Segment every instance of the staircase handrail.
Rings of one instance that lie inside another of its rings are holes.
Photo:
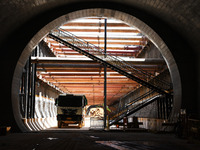
[[[139,101],[145,101],[143,100],[144,98],[148,99],[148,98],[145,98],[153,94],[154,93],[156,92],[152,90],[151,90],[147,92],[133,99],[133,100],[121,107],[119,106],[121,108],[113,112],[108,116],[111,118],[112,118],[121,112],[128,109],[130,107],[134,104],[138,102]],[[153,97],[152,95],[151,97]]]
[[[128,71],[126,72],[130,72],[130,69],[132,69],[131,71],[137,74],[133,74],[144,81],[146,81],[150,80],[155,77],[154,75],[143,70],[139,67],[134,66],[136,65],[131,65],[123,60],[123,59],[117,56],[111,55],[113,54],[106,52],[105,54],[104,50],[99,47],[95,46],[94,44],[90,43],[87,41],[78,37],[75,35],[61,28],[57,29],[59,34],[64,35],[66,37],[68,37],[72,39],[73,40],[72,43],[74,44],[78,44],[73,42],[75,41],[81,43],[82,45],[83,46],[85,45],[86,49],[85,47],[84,50],[88,51],[92,48],[93,51],[98,52],[103,56],[103,60],[109,61],[105,59],[109,57],[112,61],[112,63],[115,62],[119,62],[123,65],[119,65],[115,63],[115,65],[122,69]],[[166,85],[170,87],[167,90],[171,88],[171,84],[163,80],[157,79],[158,82]],[[56,32],[51,32],[52,34],[56,34]],[[70,41],[65,39],[63,39],[68,42]],[[142,77],[143,76],[145,76],[146,80]],[[157,85],[159,88],[163,88],[164,87],[160,87]],[[126,66],[125,68],[123,67]],[[57,35],[59,36],[61,35]],[[82,50],[83,48],[82,46]]]
[[[127,107],[121,111],[122,112],[118,115],[113,117],[109,123],[109,125],[115,124],[114,123],[119,121],[123,119],[123,117],[126,117],[141,109],[147,105],[149,105],[147,104],[153,101],[151,100],[157,100],[155,99],[159,97],[162,95],[158,94],[150,98],[146,99],[142,101],[140,102],[142,103],[136,104],[135,103],[135,107],[133,107],[130,109],[127,108]]]

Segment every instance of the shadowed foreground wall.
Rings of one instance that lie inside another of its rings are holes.
[[[200,2],[197,0],[190,0],[186,1],[182,0],[167,1],[159,0],[150,1],[144,0],[139,1],[135,0],[57,0],[46,1],[42,0],[2,0],[0,3],[0,23],[1,27],[0,38],[1,59],[0,60],[2,65],[1,82],[2,89],[1,90],[0,120],[0,124],[15,127],[15,122],[12,111],[15,106],[12,106],[11,99],[11,89],[14,70],[17,62],[23,50],[32,37],[43,27],[52,20],[60,16],[77,10],[91,8],[109,8],[125,12],[138,18],[144,22],[157,32],[167,45],[175,59],[180,73],[182,85],[182,108],[186,108],[188,113],[191,116],[198,119],[200,115],[200,105],[199,101],[200,97],[200,78],[199,73],[200,55],[199,51],[200,47],[200,12],[199,14]],[[13,88],[17,88],[14,85]]]

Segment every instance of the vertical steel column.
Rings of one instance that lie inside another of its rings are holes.
[[[107,68],[105,64],[104,67],[104,129],[106,129],[106,125],[107,115]],[[106,55],[107,43],[107,19],[105,19],[105,23],[104,27],[105,25],[104,36],[104,50],[105,56],[104,56],[106,59]]]
[[[20,94],[20,108],[22,117],[25,118],[25,107],[26,109],[25,105],[26,107],[26,101],[25,97],[26,99],[25,94],[25,86],[26,82],[25,84],[26,74],[25,70],[23,67],[23,71],[21,79],[20,91],[19,96]]]
[[[163,99],[163,104],[162,102],[163,106],[163,115],[165,120],[166,118],[166,96],[164,96]]]
[[[28,81],[27,76],[28,78],[28,72],[27,74],[28,70],[27,72],[28,64],[29,63],[26,63],[25,68],[24,82],[24,117],[26,120],[27,116],[27,108],[28,96],[27,98],[28,93],[27,89],[28,85]]]
[[[163,98],[160,98],[159,102],[160,100],[159,105],[160,103],[160,116],[162,120],[163,118],[163,103],[162,105],[163,101]]]
[[[32,65],[32,77],[31,75],[32,79],[32,80],[31,84],[32,82],[31,89],[31,115],[30,113],[31,118],[34,118],[35,110],[35,89],[36,75],[36,65],[38,64],[35,63],[33,64]],[[34,52],[33,51],[33,56],[37,56],[37,46]]]
[[[29,60],[28,64],[29,62],[28,76],[28,98],[27,109],[28,107],[27,111],[28,109],[27,114],[27,118],[31,118],[31,111],[32,105],[31,100],[32,102],[31,98],[32,100],[31,93],[31,56],[30,55]]]
[[[158,119],[162,118],[161,117],[160,112],[160,97],[157,101],[157,107]]]
[[[169,99],[167,95],[165,96],[166,98],[165,102],[166,104],[166,119],[168,119],[169,115]]]
[[[26,75],[25,84],[26,82],[25,91],[25,97],[26,101],[25,106],[25,117],[26,119],[30,117],[29,115],[30,109],[30,77],[31,63],[31,57],[30,57],[27,62],[26,67]]]
[[[172,110],[172,109],[173,105],[172,107],[173,98],[171,97],[169,97],[169,116],[167,117],[169,117]]]

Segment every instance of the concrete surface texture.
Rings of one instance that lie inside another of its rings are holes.
[[[11,93],[11,89],[16,89],[16,94],[18,91],[18,85],[13,83],[19,78],[12,77],[16,69],[16,64],[19,63],[22,67],[24,62],[20,61],[22,52],[24,53],[23,59],[30,54],[30,51],[24,51],[24,49],[33,37],[37,33],[45,26],[57,18],[64,15],[80,10],[92,8],[104,8],[121,11],[122,12],[127,13],[139,19],[144,22],[154,30],[165,42],[173,56],[178,67],[181,78],[181,83],[182,95],[182,108],[187,110],[187,113],[194,118],[199,118],[200,114],[200,105],[199,101],[200,97],[200,78],[199,74],[200,56],[200,29],[200,22],[199,15],[200,1],[196,0],[190,0],[186,1],[182,0],[167,1],[159,0],[122,0],[53,0],[49,1],[43,0],[2,0],[0,3],[0,26],[1,24],[0,40],[1,56],[3,56],[0,61],[2,65],[2,69],[4,73],[0,74],[2,80],[1,83],[2,88],[1,92],[2,98],[2,102],[0,106],[0,122],[2,126],[12,126],[13,130],[18,127],[16,124],[13,109],[18,111],[17,107],[18,101],[12,100],[16,103],[12,103],[11,97],[17,97]],[[46,31],[46,32],[40,34],[42,35],[50,31]],[[33,48],[36,45],[30,44]],[[178,76],[174,76],[174,78],[178,78]],[[176,71],[175,69],[170,72]]]
[[[106,150],[110,149],[125,150],[199,150],[200,143],[195,142],[190,140],[190,141],[182,139],[178,139],[175,135],[171,134],[167,134],[143,133],[132,132],[114,131],[92,131],[77,129],[62,129],[56,130],[52,129],[41,132],[35,133],[17,133],[9,134],[5,136],[0,136],[0,149],[3,150],[87,150]]]

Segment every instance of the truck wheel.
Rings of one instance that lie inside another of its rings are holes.
[[[62,122],[60,121],[58,121],[58,128],[61,128]]]

